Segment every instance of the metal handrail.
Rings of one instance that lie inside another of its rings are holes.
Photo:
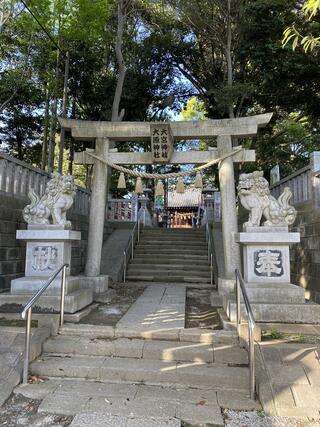
[[[135,234],[137,234],[137,240],[139,243],[140,237],[140,224],[142,215],[143,213],[143,224],[145,225],[146,218],[145,209],[138,214],[137,220],[135,223],[133,228],[131,234],[128,244],[126,248],[123,252],[123,280],[124,284],[126,282],[126,278],[127,264],[130,260],[134,258],[134,248],[136,240],[135,238]],[[130,247],[131,247],[131,257],[129,256],[128,258],[127,253]]]
[[[21,313],[22,320],[26,318],[26,326],[25,349],[24,357],[23,376],[23,382],[25,385],[28,381],[29,362],[30,354],[30,338],[31,330],[32,312],[32,308],[44,292],[46,290],[59,274],[62,270],[61,289],[60,314],[60,326],[62,326],[64,322],[64,307],[65,297],[66,275],[66,270],[69,266],[68,264],[64,264],[52,274],[37,292],[28,302],[24,307]]]
[[[242,292],[244,302],[247,314],[248,320],[248,327],[249,349],[249,360],[250,382],[250,396],[254,401],[255,395],[255,365],[254,342],[254,335],[256,323],[254,317],[251,306],[245,287],[245,283],[239,270],[237,269],[235,270],[236,282],[236,290],[237,312],[237,331],[240,336],[241,315],[240,292]]]
[[[214,249],[211,232],[208,220],[206,223],[206,239],[208,246],[208,260],[210,263],[210,282],[213,287],[213,263]]]

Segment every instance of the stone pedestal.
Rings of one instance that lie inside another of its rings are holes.
[[[245,231],[237,234],[236,241],[242,244],[243,252],[243,270],[245,283],[260,283],[264,284],[269,283],[275,284],[277,283],[290,284],[290,267],[289,244],[300,242],[300,233],[288,233],[288,227],[272,227],[247,227]]]
[[[248,297],[251,304],[256,322],[285,323],[311,323],[316,324],[320,323],[320,306],[315,304],[306,304],[303,288],[290,283],[290,266],[289,245],[300,241],[300,233],[294,233],[288,232],[288,227],[263,227],[246,227],[245,231],[236,234],[236,241],[242,244],[243,258],[243,268],[245,285]],[[223,306],[231,322],[236,322],[236,300],[235,293],[223,296]],[[247,317],[243,301],[241,307],[242,316]]]
[[[74,277],[70,276],[71,261],[71,250],[72,242],[81,239],[81,233],[77,231],[71,230],[66,226],[58,225],[29,225],[27,230],[17,230],[17,238],[27,242],[26,257],[25,276],[11,281],[11,296],[13,296],[22,304],[29,299],[31,295],[38,291],[45,282],[59,267],[65,263],[69,265],[67,269],[65,307],[66,312],[73,313],[79,310],[92,302],[92,289],[86,287],[80,277]],[[37,305],[46,309],[50,308],[56,311],[60,308],[60,300],[62,271],[44,293]]]

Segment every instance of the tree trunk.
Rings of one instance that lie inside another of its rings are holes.
[[[112,112],[112,121],[121,121],[124,116],[124,109],[119,114],[119,109],[126,71],[126,69],[122,52],[123,35],[126,19],[127,9],[129,2],[125,0],[118,0],[118,23],[116,40],[115,47],[116,57],[118,65],[118,72],[116,88],[113,101]]]
[[[68,171],[69,175],[72,175],[73,171],[74,152],[74,141],[72,137],[71,138],[70,143],[69,154],[69,158]],[[76,116],[76,94],[75,94],[72,100],[72,103],[71,118],[73,118],[73,120]]]
[[[24,160],[23,145],[23,137],[21,133],[19,132],[17,132],[16,140],[17,146],[17,155],[18,159],[22,161]]]
[[[227,7],[227,42],[226,51],[227,73],[227,86],[230,90],[231,89],[233,85],[233,75],[232,52],[232,37],[231,14],[231,1],[233,0],[228,0]],[[229,118],[234,118],[234,109],[232,100],[231,100],[228,108]]]
[[[69,52],[67,52],[66,55],[65,62],[64,81],[63,96],[62,111],[61,113],[62,117],[66,117],[67,107],[68,84],[69,72]],[[62,173],[63,165],[63,160],[65,141],[65,129],[61,127],[60,135],[59,148],[58,173]]]
[[[52,174],[54,167],[54,162],[55,140],[56,126],[57,118],[58,96],[58,92],[59,70],[59,65],[60,53],[58,49],[57,50],[56,69],[55,73],[54,102],[53,100],[51,119],[50,128],[49,147],[48,168],[48,172]]]
[[[42,150],[41,167],[44,171],[46,167],[47,158],[48,138],[48,134],[49,122],[50,118],[49,115],[50,101],[49,88],[49,84],[47,83],[45,92],[46,94],[45,106],[44,123],[43,141]]]
[[[14,12],[15,1],[13,0],[9,0],[11,1],[7,1],[7,5],[5,1],[2,2],[0,13],[0,36],[2,35],[3,29],[6,22],[13,14]],[[7,10],[4,9],[7,7]]]
[[[116,37],[115,46],[116,57],[118,68],[117,82],[113,101],[112,110],[112,114],[111,121],[116,121],[114,122],[122,121],[125,113],[123,108],[119,114],[120,104],[123,88],[126,71],[125,63],[122,52],[123,37],[124,29],[126,21],[127,11],[129,4],[131,0],[118,0],[117,19],[118,17],[117,33]],[[111,180],[112,170],[108,166],[107,179],[107,196],[108,196]],[[109,144],[109,148],[114,148],[114,142],[110,140]]]

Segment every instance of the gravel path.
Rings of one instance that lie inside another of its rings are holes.
[[[297,420],[281,417],[276,417],[264,416],[256,412],[242,412],[229,410],[225,410],[224,414],[225,418],[225,426],[228,427],[320,427],[320,421],[310,422],[305,422]]]

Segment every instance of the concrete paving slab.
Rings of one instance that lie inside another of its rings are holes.
[[[0,346],[3,347],[10,347],[14,340],[18,334],[19,333],[13,333],[9,331],[7,332],[2,329],[4,328],[1,328],[0,342]]]
[[[163,336],[168,331],[177,331],[184,328],[185,322],[185,288],[178,287],[173,285],[160,285],[158,286],[149,286],[116,325],[116,332],[117,336],[124,336],[122,332],[126,331],[127,335],[129,331],[138,331],[140,335],[150,339],[155,332],[162,332]]]
[[[85,406],[90,397],[78,395],[69,395],[57,393],[47,395],[41,403],[38,409],[38,413],[49,413],[65,415],[74,415],[84,410]]]
[[[42,382],[31,384],[21,384],[13,390],[15,394],[21,394],[26,397],[32,399],[39,400],[43,400],[47,396],[55,391],[56,389],[61,387],[61,381],[57,380],[50,380]]]
[[[0,377],[0,407],[1,407],[11,394],[15,386],[20,382],[21,378],[20,369],[19,371],[13,368],[12,368],[7,376],[4,377]]]
[[[316,410],[308,408],[302,408],[294,407],[296,408],[286,407],[282,407],[277,409],[278,415],[284,417],[296,418],[300,420],[308,421],[313,420],[320,420],[320,414],[318,410]]]
[[[296,363],[292,363],[289,365],[281,365],[275,364],[269,365],[269,371],[271,379],[273,384],[284,385],[305,384],[309,384],[309,382],[306,373],[300,364]]]
[[[291,344],[283,344],[277,346],[279,350],[281,359],[283,363],[300,363],[305,366],[316,369],[320,369],[319,356],[319,349],[315,346],[310,345],[308,346],[303,346]]]
[[[271,363],[281,364],[282,363],[282,359],[280,355],[280,352],[277,346],[271,345],[273,344],[267,345],[263,345],[260,342],[260,348],[263,355],[263,357],[266,363],[270,362]],[[262,343],[264,344],[266,344],[267,343]]]
[[[292,407],[292,408],[296,406],[296,404],[292,390],[290,386],[288,385],[273,384],[273,390],[275,402],[275,404],[277,408],[286,407]]]
[[[188,404],[183,403],[178,406],[176,416],[179,419],[183,421],[193,425],[206,424],[217,426],[224,426],[224,423],[220,407],[217,405],[196,405],[188,403]]]
[[[111,397],[116,398],[120,397],[127,398],[131,400],[137,395],[138,386],[133,384],[109,383],[105,383],[89,381],[67,380],[69,381],[63,381],[59,387],[56,392],[61,394],[78,395],[92,397],[102,397],[107,398]]]
[[[320,410],[320,386],[300,385],[296,385],[292,387],[292,391],[294,396],[297,407],[314,408]]]
[[[127,427],[127,418],[123,417],[114,416],[106,413],[94,413],[92,412],[88,413],[84,412],[86,413],[81,413],[76,415],[70,426],[71,427],[98,427],[96,426],[103,427]]]
[[[309,382],[312,386],[320,386],[320,370],[319,368],[315,369],[313,368],[311,369],[307,367],[303,367],[304,371],[305,372]],[[300,384],[302,384],[301,381]]]
[[[144,399],[135,399],[131,401],[126,399],[112,398],[108,399],[101,397],[94,397],[86,403],[85,410],[87,412],[93,411],[94,412],[105,412],[114,415],[119,415],[126,416],[131,418],[136,417],[141,417],[145,418],[152,417],[166,419],[175,416],[176,412],[177,403],[175,402],[163,401],[159,400],[151,402]]]
[[[157,386],[141,385],[137,385],[137,391],[136,398],[139,399],[161,400],[165,400],[190,403],[199,404],[199,402],[203,402],[207,404],[217,404],[217,395],[216,391],[212,390],[191,389],[190,387],[186,388],[168,387]]]
[[[261,409],[261,404],[257,401],[251,400],[248,395],[246,397],[245,393],[241,394],[242,393],[233,393],[232,391],[228,391],[218,390],[217,393],[217,397],[218,403],[220,407],[234,410],[238,410],[242,411],[244,410],[248,411],[259,410]]]
[[[16,352],[9,349],[6,349],[0,348],[0,364],[3,366],[14,367],[19,362],[22,352]]]

